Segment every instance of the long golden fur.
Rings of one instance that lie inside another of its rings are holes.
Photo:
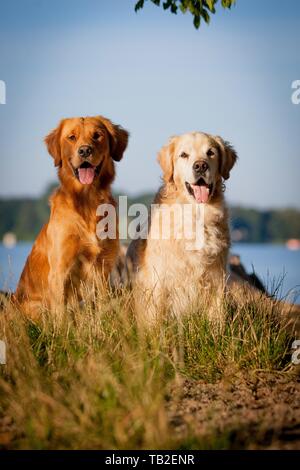
[[[51,213],[49,221],[42,229],[35,242],[21,276],[15,297],[22,311],[34,318],[38,316],[42,307],[52,309],[69,302],[74,294],[78,301],[82,299],[82,283],[88,283],[92,290],[94,275],[98,279],[107,279],[115,263],[119,248],[118,238],[102,240],[96,237],[96,228],[99,218],[96,214],[97,208],[100,204],[114,204],[110,187],[115,175],[114,161],[120,161],[128,143],[128,132],[104,117],[103,116],[65,119],[44,140],[58,170],[60,186],[51,197]]]
[[[163,170],[164,183],[154,201],[156,205],[152,211],[150,228],[146,239],[134,240],[129,247],[128,257],[135,269],[135,287],[137,308],[147,319],[151,319],[166,309],[176,315],[198,304],[201,297],[207,304],[207,298],[215,298],[209,313],[210,319],[217,323],[222,322],[222,310],[220,306],[226,273],[226,265],[230,241],[227,209],[224,201],[223,181],[229,178],[230,172],[236,161],[237,156],[233,148],[221,138],[198,132],[172,137],[167,145],[163,147],[158,156],[158,160]],[[191,217],[182,217],[185,206],[190,208]],[[200,247],[198,231],[203,229],[203,239]],[[167,208],[171,209],[172,215],[168,214]],[[204,215],[204,226],[200,225]]]

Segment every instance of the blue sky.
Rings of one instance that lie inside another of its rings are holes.
[[[201,130],[220,135],[234,144],[240,158],[227,185],[227,197],[231,203],[261,207],[300,207],[300,105],[292,105],[291,98],[293,81],[300,78],[300,1],[292,0],[285,6],[280,0],[238,0],[231,11],[218,10],[210,25],[195,31],[190,16],[172,15],[150,4],[137,14],[133,13],[135,0],[0,0],[0,79],[7,83],[7,105],[0,105],[0,196],[38,195],[57,177],[51,159],[47,154],[42,139],[64,116],[103,114],[131,131],[130,145],[123,161],[118,164],[114,188],[132,194],[156,190],[160,183],[160,169],[156,161],[156,153],[171,135],[193,130]]]

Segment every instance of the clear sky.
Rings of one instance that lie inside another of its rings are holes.
[[[43,139],[62,117],[103,114],[131,131],[130,145],[123,161],[118,164],[115,189],[135,194],[144,191],[155,191],[159,185],[161,172],[156,160],[156,153],[171,135],[193,130],[200,130],[219,135],[232,142],[241,157],[228,183],[227,195],[230,203],[261,207],[300,207],[300,105],[291,104],[292,82],[300,78],[300,0],[285,2],[277,0],[238,0],[232,11],[224,11],[218,4],[218,12],[208,27],[204,23],[198,31],[193,28],[191,16],[173,15],[149,3],[138,15],[134,11],[135,0],[0,0],[0,79],[7,83],[7,105],[0,105],[0,196],[39,195],[56,176],[52,161],[44,148]]]

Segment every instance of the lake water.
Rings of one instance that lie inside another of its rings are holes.
[[[269,290],[273,292],[275,287],[282,281],[281,289],[278,294],[280,297],[287,295],[290,291],[289,300],[300,302],[300,250],[296,251],[292,251],[281,245],[249,244],[234,244],[232,248],[232,253],[239,254],[242,262],[247,270],[251,272],[254,268],[256,274],[261,278]],[[26,259],[30,251],[32,243],[19,242],[14,248],[7,248],[0,244],[0,290],[13,290],[15,289]]]

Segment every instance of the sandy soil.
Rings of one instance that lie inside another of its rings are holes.
[[[200,442],[203,437],[205,443],[210,435],[211,441],[220,440],[225,435],[227,439],[226,448],[237,449],[300,449],[300,378],[279,374],[256,373],[251,375],[240,374],[233,379],[224,379],[214,384],[210,384],[200,381],[185,380],[173,392],[167,406],[169,420],[179,440],[186,438],[190,435],[196,435]]]

